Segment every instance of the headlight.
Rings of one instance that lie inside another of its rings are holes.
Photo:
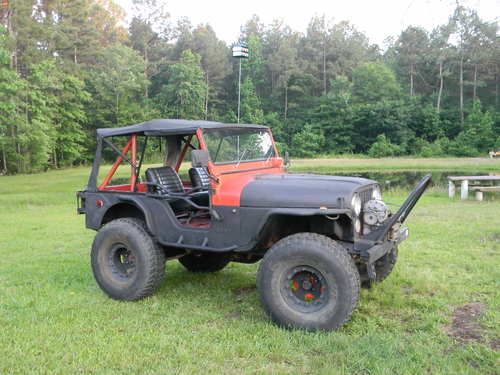
[[[379,186],[375,186],[372,191],[372,199],[378,200],[382,200],[381,191]]]
[[[351,201],[351,207],[357,217],[360,214],[362,206],[361,198],[357,195],[359,194],[354,194]]]

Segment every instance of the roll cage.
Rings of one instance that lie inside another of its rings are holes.
[[[153,120],[148,122],[121,128],[98,129],[96,154],[87,187],[91,191],[146,192],[148,184],[140,181],[140,175],[148,143],[151,138],[160,138],[160,146],[165,141],[167,152],[163,164],[172,167],[177,173],[189,149],[195,150],[200,149],[207,150],[207,146],[203,137],[203,130],[208,129],[248,128],[265,130],[271,134],[270,129],[264,126],[251,124],[247,125],[231,124],[226,124],[204,121],[172,120]],[[103,147],[109,147],[117,156],[111,168],[102,181],[98,184],[99,171],[103,157]],[[130,172],[129,184],[111,185],[112,180],[123,161],[130,165]],[[129,137],[124,147],[117,146],[114,137]],[[274,157],[279,157],[273,140],[272,144]],[[199,146],[194,145],[196,139]],[[213,169],[214,163],[209,163]],[[222,168],[224,174],[227,168]]]

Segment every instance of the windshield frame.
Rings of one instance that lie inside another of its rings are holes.
[[[232,127],[228,127],[223,129],[201,129],[202,142],[200,142],[200,147],[208,151],[211,159],[211,163],[215,166],[235,165],[237,166],[241,164],[250,163],[256,163],[267,162],[274,159],[279,158],[279,154],[270,128],[252,127],[245,128],[244,126],[236,126]],[[239,160],[225,161],[221,162],[212,160],[213,155],[211,153],[207,145],[206,138],[207,133],[218,132],[222,130],[233,130],[231,129],[238,130],[243,130],[241,129],[257,132],[264,132],[268,134],[271,141],[271,145],[273,152],[271,156],[266,158],[265,157],[261,158],[253,159]]]

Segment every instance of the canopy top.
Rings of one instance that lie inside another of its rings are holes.
[[[187,135],[196,133],[197,129],[213,129],[236,128],[243,128],[266,129],[268,128],[262,125],[248,124],[227,124],[218,122],[199,120],[165,119],[156,119],[133,125],[117,128],[103,128],[97,129],[97,136],[101,138],[108,137],[125,135],[140,134],[151,136],[182,135]]]

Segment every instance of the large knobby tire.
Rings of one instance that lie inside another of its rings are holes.
[[[392,250],[382,257],[375,262],[375,269],[376,273],[375,282],[381,282],[387,278],[392,272],[396,264],[398,257],[398,248],[396,245]],[[365,265],[364,265],[359,268],[362,283],[362,287],[369,288],[371,285]]]
[[[121,218],[112,221],[103,226],[96,235],[91,249],[91,263],[94,276],[101,289],[113,299],[122,300],[137,300],[151,295],[163,281],[165,273],[165,255],[160,246],[156,243],[148,232],[143,221],[132,218]]]
[[[286,237],[275,244],[265,255],[258,271],[257,284],[263,306],[265,310],[274,322],[283,327],[311,330],[336,330],[349,320],[357,304],[360,293],[360,280],[358,271],[351,257],[341,245],[326,236],[310,233],[300,233]]]
[[[179,261],[188,271],[202,273],[207,272],[216,272],[221,270],[226,267],[230,260],[228,254],[214,253],[191,253],[179,258]]]

